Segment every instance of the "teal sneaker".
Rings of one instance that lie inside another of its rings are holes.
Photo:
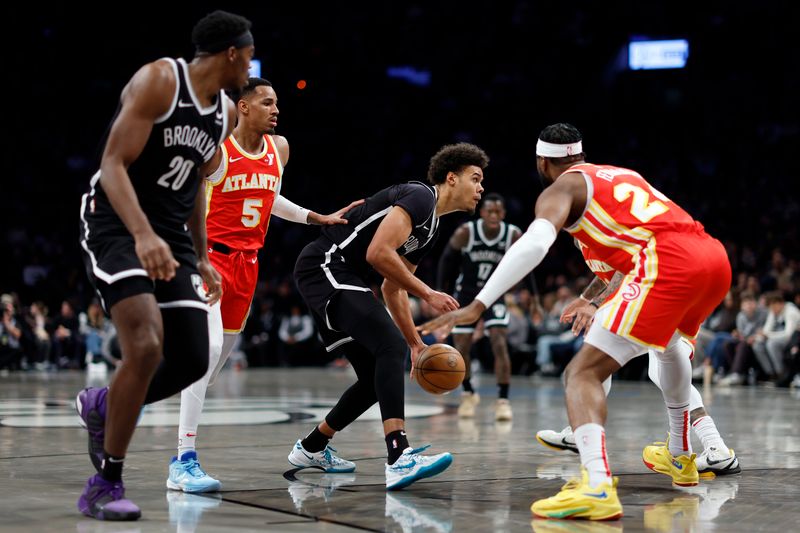
[[[406,448],[401,456],[391,465],[385,464],[386,484],[387,490],[398,490],[408,486],[418,480],[437,475],[447,469],[452,462],[452,455],[448,452],[430,456],[426,456],[419,454],[430,446],[428,445],[415,449],[410,447]]]
[[[173,457],[169,467],[169,476],[166,483],[167,488],[190,493],[215,492],[221,490],[221,484],[218,480],[211,477],[202,469],[198,460],[196,452],[192,451],[183,454],[180,459]]]

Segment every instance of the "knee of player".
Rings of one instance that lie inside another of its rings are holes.
[[[126,362],[138,361],[151,364],[158,364],[162,357],[163,346],[161,341],[161,337],[157,328],[151,325],[144,325],[136,328],[130,335],[131,341],[123,344],[123,357]]]

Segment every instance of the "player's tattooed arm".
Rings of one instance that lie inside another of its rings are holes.
[[[619,287],[620,287],[625,276],[623,273],[617,271],[612,278],[603,291],[590,300],[592,304],[598,307],[610,296],[616,292]]]
[[[595,276],[594,278],[582,293],[579,297],[583,300],[590,303],[593,303],[597,297],[601,295],[605,290],[607,286],[606,282],[599,277]]]

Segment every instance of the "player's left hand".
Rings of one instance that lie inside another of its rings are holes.
[[[343,218],[346,213],[352,209],[364,203],[364,198],[350,203],[348,206],[328,215],[320,215],[319,220],[321,225],[348,224],[348,219]]]
[[[211,264],[208,260],[200,260],[197,265],[200,273],[205,283],[207,292],[206,296],[208,305],[213,305],[219,301],[222,295],[221,276]]]
[[[485,309],[484,304],[476,299],[467,306],[444,314],[425,323],[416,328],[424,335],[432,333],[439,338],[443,338],[457,325],[471,324],[477,321]]]

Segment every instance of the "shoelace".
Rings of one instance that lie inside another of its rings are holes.
[[[207,476],[207,475],[200,466],[199,462],[194,459],[190,459],[187,466],[187,470],[192,476],[197,477],[203,477]]]
[[[336,449],[329,446],[325,446],[327,447],[323,450],[323,455],[326,461],[332,464],[343,464],[344,460],[332,454],[331,452],[336,452]]]

